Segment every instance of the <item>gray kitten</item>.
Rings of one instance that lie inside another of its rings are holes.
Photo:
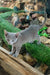
[[[28,42],[33,42],[34,40],[38,40],[39,44],[40,42],[40,35],[39,37],[38,32],[40,28],[40,26],[38,25],[30,25],[29,28],[25,28],[27,29],[20,31],[22,32],[16,33],[6,32],[8,31],[4,30],[5,37],[8,43],[8,44],[12,45],[12,50],[10,54],[13,55],[13,53],[16,58],[18,56],[22,45]]]
[[[41,42],[40,40],[40,36],[38,34],[39,29],[43,26],[42,25],[43,25],[44,25],[45,21],[46,21],[46,17],[45,20],[43,23],[44,24],[40,25],[37,25],[33,24],[35,25],[30,25],[29,27],[24,30],[21,31],[17,33],[6,32],[8,31],[4,30],[5,38],[7,40],[8,44],[12,45],[12,52],[11,50],[10,54],[16,57],[18,56],[21,48],[23,44],[27,43],[28,42],[33,42],[34,40],[38,40],[38,44],[42,43]]]
[[[22,45],[28,42],[33,42],[34,40],[38,40],[38,43],[40,43],[40,35],[39,37],[38,32],[40,28],[40,26],[38,25],[30,25],[29,28],[27,28],[24,30],[18,33],[12,33],[8,32],[5,30],[4,30],[6,41],[7,39],[8,44],[12,45],[12,52],[11,50],[10,54],[16,57],[18,56]]]

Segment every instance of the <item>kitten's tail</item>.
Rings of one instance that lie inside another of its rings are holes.
[[[47,19],[47,13],[45,11],[44,15],[45,19],[44,21],[40,26],[41,29],[45,23]]]
[[[43,23],[38,26],[41,28],[42,28],[45,23],[47,19],[47,14],[45,10],[44,13],[43,12],[45,20],[42,22]],[[32,25],[33,23],[33,19],[31,19],[32,21]],[[30,24],[31,24],[31,23],[30,22]]]

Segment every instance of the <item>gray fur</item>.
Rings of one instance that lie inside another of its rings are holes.
[[[35,40],[38,40],[40,44],[40,35],[39,37],[38,32],[40,28],[40,26],[38,25],[30,25],[28,29],[27,27],[26,29],[21,31],[20,33],[19,31],[19,34],[17,38],[15,36],[17,33],[6,32],[8,33],[6,37],[5,35],[5,37],[7,41],[11,46],[12,44],[12,52],[11,50],[10,54],[16,57],[18,56],[21,48],[23,44],[28,43],[26,42],[31,42]],[[13,39],[14,41],[13,43],[12,41]],[[10,41],[7,40],[8,38]]]

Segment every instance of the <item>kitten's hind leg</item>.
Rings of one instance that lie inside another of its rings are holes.
[[[41,44],[40,40],[39,42],[38,40],[37,44]]]
[[[39,41],[37,43],[37,44],[41,44],[40,36],[38,35],[36,35],[35,40]]]
[[[32,44],[33,42],[34,41],[30,41],[28,42]]]

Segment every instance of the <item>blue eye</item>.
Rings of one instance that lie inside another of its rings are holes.
[[[8,38],[7,41],[10,41]]]

